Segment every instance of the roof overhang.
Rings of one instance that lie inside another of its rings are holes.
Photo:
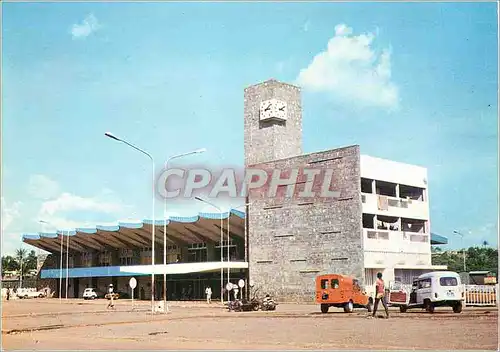
[[[152,247],[153,235],[153,227],[155,231],[154,243],[162,246],[165,238],[168,244],[186,245],[207,242],[219,242],[222,235],[226,240],[229,224],[229,234],[232,239],[244,240],[245,212],[232,209],[223,213],[201,213],[192,216],[178,217],[171,217],[167,219],[155,220],[154,225],[152,220],[118,222],[114,225],[97,225],[93,228],[79,228],[69,231],[63,231],[59,230],[55,233],[23,234],[23,242],[51,253],[61,253],[61,247],[64,253],[68,247],[70,252],[86,252],[125,248],[145,248]],[[166,236],[163,234],[166,228]]]

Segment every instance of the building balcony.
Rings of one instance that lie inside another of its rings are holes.
[[[418,219],[425,220],[429,220],[429,207],[428,203],[420,200],[406,199],[369,193],[361,193],[362,201],[363,213],[367,213],[380,215],[384,215],[396,217]]]
[[[394,253],[398,254],[401,253],[411,253],[430,254],[430,238],[429,234],[403,231],[394,231],[370,229],[363,229],[364,243],[364,250],[367,251]]]

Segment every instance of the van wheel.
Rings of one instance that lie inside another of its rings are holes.
[[[329,309],[329,305],[325,304],[321,304],[321,312],[323,313],[327,313]]]
[[[461,313],[463,308],[462,303],[461,302],[457,303],[457,304],[453,306],[453,312],[456,313]]]
[[[344,308],[344,312],[347,313],[352,313],[353,311],[353,303],[354,302],[350,301],[349,302],[345,304]]]
[[[400,313],[406,313],[407,309],[407,307],[405,306],[401,306],[399,307],[400,309]]]

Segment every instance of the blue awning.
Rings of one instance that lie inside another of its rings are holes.
[[[431,245],[443,245],[448,244],[448,240],[446,237],[433,233],[431,233]]]

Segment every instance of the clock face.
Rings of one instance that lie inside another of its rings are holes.
[[[287,116],[287,103],[276,99],[271,99],[261,102],[260,107],[260,120],[267,120],[271,119],[286,120]]]

